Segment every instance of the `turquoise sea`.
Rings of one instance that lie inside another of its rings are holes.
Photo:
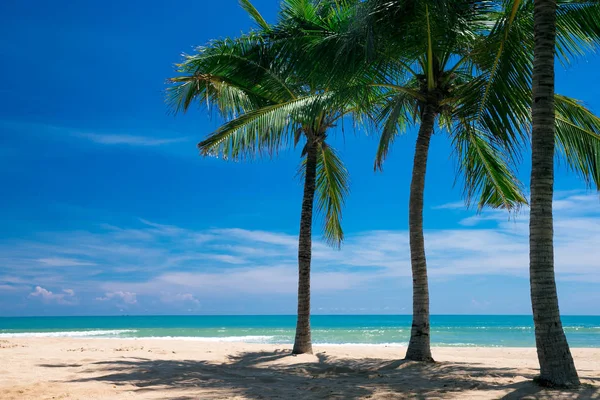
[[[106,316],[102,317],[0,317],[0,339],[14,337],[75,337],[98,338],[151,338],[208,341],[239,341],[243,342],[285,344],[294,342],[295,316]],[[432,317],[432,345],[437,346],[476,346],[531,347],[535,345],[532,316],[491,316],[445,315]],[[409,337],[411,316],[377,315],[337,315],[333,316],[317,315],[312,317],[313,340],[314,344],[339,344],[406,345]],[[562,316],[565,330],[571,347],[600,347],[600,316]]]

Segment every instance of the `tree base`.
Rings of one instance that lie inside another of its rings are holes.
[[[435,363],[435,360],[430,356],[420,356],[410,355],[410,356],[407,354],[404,359],[404,360],[408,361],[412,361],[428,363]]]
[[[310,344],[306,345],[294,345],[292,352],[292,355],[307,354],[313,354],[312,346],[313,345]]]
[[[533,377],[533,382],[538,385],[545,388],[556,389],[575,389],[581,386],[580,381],[572,382],[557,382],[553,380],[539,376]]]
[[[410,340],[405,357],[405,360],[416,361],[420,362],[433,363],[435,362],[432,356],[430,348],[429,340]]]
[[[430,352],[417,351],[411,350],[410,345],[409,347],[406,354],[404,359],[408,361],[413,361],[429,363],[434,363],[435,361],[432,356]]]

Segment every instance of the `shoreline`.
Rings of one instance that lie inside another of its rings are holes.
[[[536,348],[508,347],[432,347],[435,364],[422,364],[403,361],[405,346],[313,345],[315,355],[291,356],[291,345],[232,342],[213,342],[136,338],[4,338],[0,339],[0,391],[2,399],[109,399],[113,398],[160,399],[168,398],[189,399],[292,399],[397,399],[410,397],[427,398],[486,399],[508,398],[516,399],[532,395],[536,398],[600,398],[600,348],[573,348],[572,352],[584,386],[577,391],[545,392],[530,381],[538,372]]]
[[[61,340],[104,341],[153,341],[162,342],[166,341],[181,342],[196,342],[208,344],[230,344],[258,346],[293,347],[293,341],[275,343],[251,341],[237,340],[237,337],[227,337],[223,338],[217,337],[183,336],[129,337],[96,337],[74,336],[62,336],[58,335],[54,336],[33,335],[7,334],[4,336],[0,332],[0,342],[5,341],[32,340]],[[523,350],[530,349],[535,350],[535,346],[513,346],[460,343],[455,344],[445,343],[437,344],[431,343],[431,349],[502,349]],[[341,347],[358,348],[407,348],[408,342],[372,343],[326,343],[312,342],[313,348]],[[591,350],[600,350],[600,346],[576,346],[570,345],[570,349]]]
[[[295,316],[186,316],[78,317],[13,318],[0,321],[0,339],[7,339],[31,337],[70,337],[131,339],[140,338],[218,343],[223,342],[239,342],[283,345],[292,344],[295,336]],[[518,347],[525,348],[535,346],[535,336],[531,317],[519,315],[509,316],[477,315],[459,316],[432,316],[431,337],[433,347]],[[324,346],[345,346],[400,347],[409,343],[412,316],[386,315],[331,316],[316,315],[311,318],[313,344]],[[600,348],[600,316],[565,316],[562,321],[571,348]]]
[[[116,341],[120,340],[127,341],[172,341],[209,343],[238,344],[289,347],[293,346],[293,340],[276,342],[262,341],[273,336],[233,336],[215,337],[193,336],[143,336],[129,337],[107,336],[111,333],[122,332],[136,332],[136,329],[126,329],[122,330],[91,330],[89,335],[81,334],[87,331],[23,332],[9,333],[0,331],[0,341],[13,340],[43,340],[47,339],[70,340],[99,340]],[[470,343],[439,343],[431,342],[431,348],[472,349],[478,348],[493,349],[535,349],[535,346],[493,345]],[[404,348],[408,347],[408,342],[366,343],[353,342],[337,343],[312,341],[313,347],[383,347]],[[600,345],[590,346],[579,346],[570,344],[571,349],[600,349]],[[106,332],[104,337],[99,332]]]

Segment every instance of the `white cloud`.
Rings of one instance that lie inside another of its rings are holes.
[[[106,290],[135,290],[138,294],[151,295],[163,290],[174,292],[186,290],[200,292],[204,295],[209,295],[213,297],[230,297],[242,294],[259,294],[272,293],[293,295],[297,290],[297,265],[284,265],[282,266],[263,266],[248,268],[240,268],[230,269],[226,272],[182,272],[166,273],[146,282],[132,283],[108,282],[101,286]],[[311,278],[311,290],[316,293],[329,293],[335,291],[346,290],[365,284],[375,277],[370,274],[362,273],[328,272],[315,271]]]
[[[225,254],[208,254],[205,256],[207,259],[211,259],[223,262],[229,264],[236,264],[240,265],[246,263],[245,259],[237,256]]]
[[[270,292],[283,293],[288,293],[296,290],[296,280],[293,267],[256,267],[254,268],[237,268],[234,270],[230,270],[225,274],[221,272],[204,273],[190,272],[181,272],[167,273],[159,276],[154,280],[149,282],[149,288],[171,285],[176,287],[201,290],[204,293],[212,293],[216,294],[228,292],[249,293],[264,293],[265,288],[270,288]]]
[[[44,287],[70,287],[78,293],[95,293],[90,297],[125,304],[143,303],[137,296],[177,299],[178,294],[185,297],[189,294],[199,301],[217,296],[234,297],[240,294],[278,294],[293,296],[297,288],[297,234],[233,228],[225,229],[194,230],[140,219],[137,225],[124,227],[102,224],[92,231],[52,232],[41,234],[34,240],[17,243],[0,242],[0,271],[10,276],[0,276],[0,283],[9,286],[35,281]],[[426,230],[426,247],[430,277],[437,279],[450,279],[454,277],[500,275],[526,278],[528,274],[528,210],[509,221],[507,212],[489,211],[467,218],[468,223],[454,229]],[[379,230],[349,234],[341,250],[330,249],[315,236],[313,251],[312,288],[316,293],[349,291],[369,285],[374,287],[388,284],[393,279],[409,279],[411,273],[408,232]],[[600,204],[597,196],[577,193],[558,193],[555,217],[555,242],[557,278],[564,281],[599,282],[600,278],[597,260],[597,247],[600,242]],[[76,265],[90,265],[94,268],[64,268]],[[63,291],[55,296],[74,297]]]
[[[97,297],[96,300],[99,301],[104,301],[115,300],[120,301],[126,304],[137,304],[137,294],[135,293],[124,291],[117,291],[115,292],[107,292],[104,297]]]
[[[442,204],[441,205],[433,206],[432,209],[464,209],[465,207],[465,202],[463,201],[457,201],[459,202],[454,202]]]
[[[71,289],[63,289],[62,293],[54,293],[40,286],[36,286],[34,291],[30,293],[29,297],[37,297],[41,298],[44,302],[55,302],[59,304],[66,305],[71,305],[76,304],[75,292]]]
[[[196,306],[200,306],[200,301],[193,294],[189,293],[175,293],[177,294],[165,293],[163,292],[161,295],[161,300],[166,303],[181,303],[192,304]]]
[[[65,267],[74,266],[87,266],[96,265],[95,263],[74,259],[59,257],[50,257],[48,258],[42,258],[35,260],[38,262],[50,267],[61,266]]]
[[[297,247],[298,240],[297,236],[293,235],[256,230],[248,230],[236,228],[229,229],[216,229],[212,231],[213,233],[224,236],[228,236],[234,239],[239,239],[251,242],[257,242],[275,245],[280,245],[293,247]]]
[[[152,228],[151,232],[155,234],[169,236],[178,236],[186,233],[186,230],[172,225],[160,224],[149,221],[144,219],[140,219],[140,222]]]
[[[22,287],[12,285],[4,284],[0,284],[0,292],[14,292],[20,290]]]
[[[89,132],[84,129],[40,123],[33,123],[21,121],[12,121],[0,120],[0,125],[12,130],[16,130],[28,135],[37,134],[45,137],[49,134],[56,139],[78,138],[90,141],[94,143],[105,145],[123,145],[143,147],[155,147],[188,141],[190,138],[181,136],[171,137],[159,137],[128,134],[116,134]],[[164,135],[166,132],[160,132]]]
[[[157,138],[124,134],[108,134],[86,133],[76,133],[75,136],[89,140],[95,143],[107,145],[119,145],[142,146],[159,146],[181,142],[188,139],[184,137],[172,138]]]
[[[0,280],[1,282],[15,285],[27,285],[30,289],[30,284],[27,280],[20,277],[13,276],[7,275],[2,275],[4,276],[0,276]]]

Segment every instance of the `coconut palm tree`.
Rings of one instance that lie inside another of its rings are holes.
[[[580,382],[561,322],[554,271],[553,223],[552,203],[553,199],[555,141],[554,69],[556,42],[556,21],[557,7],[556,0],[535,0],[534,13],[534,53],[533,68],[532,147],[530,237],[530,273],[531,293],[537,352],[540,365],[539,382],[544,385],[557,386],[577,386]]]
[[[428,278],[423,230],[423,199],[429,144],[435,130],[449,134],[455,148],[460,170],[464,176],[467,202],[478,197],[478,207],[491,206],[512,210],[527,202],[511,169],[528,140],[531,123],[531,79],[533,60],[533,4],[530,0],[501,3],[458,0],[436,1],[370,0],[356,4],[354,12],[346,12],[356,23],[339,24],[342,30],[319,31],[311,24],[292,35],[308,42],[313,55],[304,58],[314,70],[342,76],[341,82],[362,63],[376,66],[380,71],[375,81],[388,89],[387,102],[378,109],[378,120],[383,127],[375,167],[380,169],[394,139],[412,123],[419,124],[416,143],[409,202],[409,228],[413,289],[413,322],[406,359],[431,362]],[[600,121],[580,103],[557,95],[557,139],[568,164],[591,182],[600,183],[599,165]],[[564,1],[559,9],[559,40],[556,46],[563,61],[598,46],[600,34],[597,4]]]
[[[300,220],[298,256],[298,301],[296,335],[292,354],[312,353],[310,321],[310,280],[312,256],[313,203],[324,213],[324,237],[333,247],[339,247],[343,239],[341,216],[344,199],[349,190],[348,173],[337,153],[326,141],[331,130],[345,115],[358,112],[370,103],[369,93],[363,85],[356,84],[334,92],[316,80],[301,75],[285,57],[281,57],[276,43],[264,40],[273,29],[248,0],[242,0],[243,5],[260,29],[239,38],[211,42],[209,46],[198,49],[197,54],[189,56],[177,68],[182,75],[171,80],[175,85],[169,89],[169,98],[176,110],[187,110],[195,99],[209,105],[214,102],[227,122],[197,145],[203,155],[221,156],[227,159],[238,160],[264,155],[272,156],[284,148],[302,143],[300,171],[305,180]],[[289,1],[281,12],[285,14],[310,13],[322,16],[327,13],[323,5]],[[330,8],[329,15],[336,11]]]
[[[430,360],[427,274],[422,221],[423,190],[428,146],[436,117],[449,125],[447,130],[451,135],[459,153],[463,152],[461,167],[467,179],[468,191],[477,186],[481,168],[488,176],[489,183],[499,186],[494,191],[501,198],[486,198],[487,188],[481,188],[482,197],[478,206],[513,208],[524,200],[510,183],[513,177],[501,168],[500,160],[490,163],[486,158],[474,153],[485,149],[478,143],[496,143],[505,150],[509,160],[517,155],[516,143],[526,143],[525,134],[531,125],[528,106],[531,102],[530,85],[531,57],[521,53],[531,45],[530,25],[531,17],[531,3],[515,1],[497,21],[489,33],[481,32],[479,12],[490,13],[481,6],[472,15],[472,20],[459,17],[460,25],[468,22],[473,27],[469,32],[459,27],[461,34],[476,33],[478,37],[474,43],[468,43],[458,34],[456,44],[448,43],[448,34],[439,42],[432,27],[427,30],[427,54],[420,57],[421,92],[426,102],[415,99],[421,115],[414,162],[409,211],[409,224],[413,278],[413,327],[407,355],[407,359]],[[548,119],[542,125],[543,129],[550,129],[545,133],[555,138],[553,126],[559,130],[558,137],[569,164],[580,169],[584,176],[599,185],[600,125],[596,117],[577,102],[561,96],[557,98],[561,118],[558,126]],[[566,12],[561,25],[566,34],[562,36],[564,51],[574,53],[587,46],[586,39],[573,24],[574,13]],[[555,340],[538,335],[538,345],[553,351],[567,363],[570,357],[560,322],[554,326]],[[546,321],[547,327],[559,320],[557,301],[538,297],[537,321]],[[548,275],[548,263],[545,283],[537,287],[538,292],[556,294],[553,275]],[[542,254],[548,243],[541,240],[530,254]],[[424,26],[430,26],[431,15],[425,5]],[[599,26],[596,21],[589,29],[597,35]],[[547,172],[552,170],[551,164],[542,164],[541,169]],[[534,94],[534,109],[539,106],[539,97]],[[546,225],[542,237],[552,231],[551,226]],[[442,10],[436,9],[436,15],[449,15]],[[554,155],[547,146],[547,160]],[[510,180],[498,180],[499,173]],[[532,227],[532,243],[537,240]],[[593,15],[593,10],[587,9],[588,16]],[[546,106],[555,107],[551,100]],[[554,344],[563,346],[560,351]],[[481,136],[491,136],[483,141]],[[383,141],[383,149],[389,146]],[[537,276],[537,284],[543,277]],[[537,330],[549,333],[548,329]],[[536,291],[532,285],[532,295]],[[453,55],[456,61],[452,66]],[[535,252],[541,248],[542,253]]]
[[[477,117],[489,112],[483,88],[485,79],[493,80],[489,66],[477,59],[489,53],[489,43],[485,48],[479,43],[485,31],[485,16],[491,12],[481,4],[465,2],[426,2],[411,7],[413,19],[421,24],[404,33],[416,43],[414,55],[401,58],[410,74],[398,86],[411,88],[418,94],[412,96],[403,94],[393,97],[383,116],[387,129],[383,130],[375,164],[376,169],[381,169],[391,143],[399,132],[397,120],[408,115],[416,116],[415,122],[419,123],[415,149],[409,200],[409,233],[413,287],[413,321],[406,359],[420,361],[433,361],[430,343],[430,320],[428,278],[423,227],[423,212],[425,181],[430,142],[436,128],[449,134],[459,158],[459,167],[466,179],[467,197],[469,201],[476,192],[480,193],[479,207],[490,206],[512,210],[527,202],[510,165],[511,148],[497,137],[505,134],[506,139],[514,139],[519,133],[517,129],[503,131],[498,128],[504,125],[500,115],[489,115],[489,121]],[[373,15],[380,23],[389,18],[389,3],[382,8],[376,3]],[[468,98],[472,93],[481,94],[476,101]],[[515,89],[515,97],[524,95]],[[480,109],[474,108],[474,104],[480,104]],[[491,95],[499,95],[494,90]],[[520,125],[524,121],[515,121]]]
[[[515,209],[526,200],[510,167],[529,138],[533,34],[531,2],[508,4],[506,10],[494,4],[459,0],[440,2],[415,2],[395,0],[331,2],[290,1],[284,4],[279,23],[270,28],[254,10],[253,16],[262,28],[262,33],[221,44],[216,43],[182,64],[181,71],[188,76],[180,77],[172,93],[179,109],[186,109],[194,98],[204,98],[216,101],[229,122],[202,143],[204,154],[218,154],[237,159],[266,152],[271,155],[297,138],[305,137],[305,126],[319,132],[315,121],[334,110],[337,117],[349,112],[371,114],[383,126],[375,166],[380,169],[394,139],[412,124],[419,124],[410,199],[411,262],[413,271],[413,324],[407,359],[431,361],[427,270],[424,249],[422,210],[428,146],[435,129],[449,134],[456,150],[460,172],[464,175],[467,203],[478,197],[478,205]],[[567,163],[591,182],[600,183],[599,165],[600,121],[577,101],[557,95],[557,140]],[[562,40],[558,41],[559,54],[565,59],[597,44],[598,37],[594,18],[585,19],[587,5],[565,8],[561,18]],[[306,331],[308,318],[305,307],[299,308],[298,331]],[[587,31],[591,39],[584,43],[572,39],[580,36]],[[229,48],[234,41],[238,50]]]

